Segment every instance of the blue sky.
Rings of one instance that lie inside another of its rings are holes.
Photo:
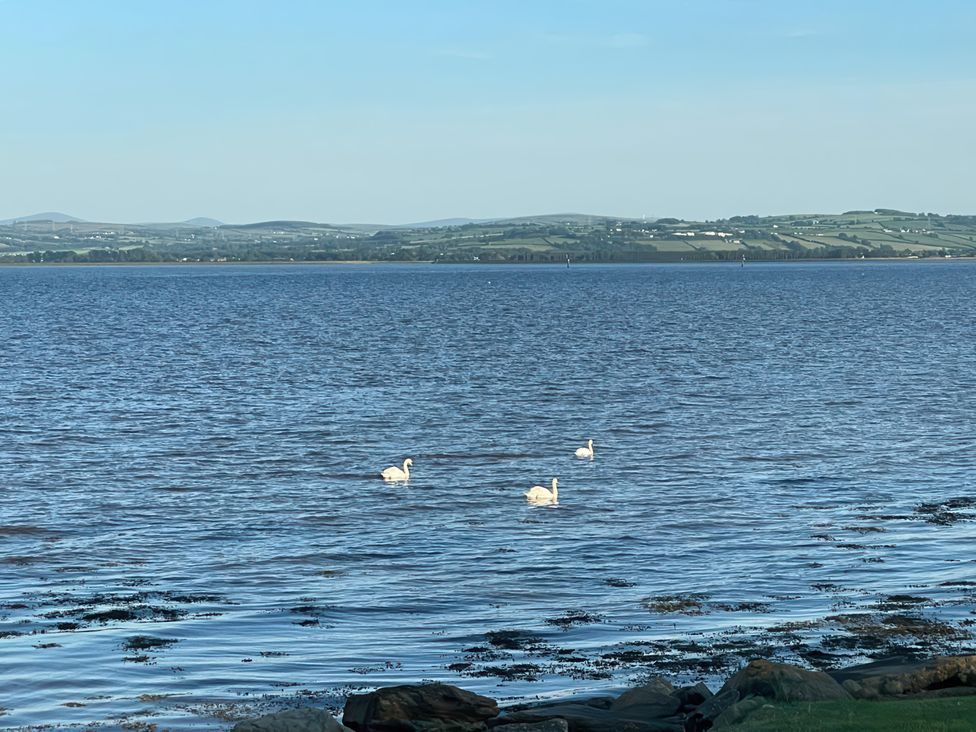
[[[142,221],[211,216],[230,222],[282,218],[390,223],[460,216],[487,217],[568,211],[693,218],[882,207],[973,213],[976,103],[976,3],[961,0],[875,1],[688,0],[683,2],[499,0],[236,1],[0,0],[0,219],[53,209],[94,220]]]

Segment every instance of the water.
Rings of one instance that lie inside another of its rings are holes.
[[[965,499],[933,513],[918,504],[976,495],[975,262],[730,266],[227,266],[0,268],[0,704],[4,728],[58,723],[71,727],[147,722],[169,729],[226,729],[231,718],[297,700],[341,704],[342,694],[359,687],[440,678],[502,699],[618,688],[662,667],[678,678],[720,679],[717,665],[738,663],[784,622],[798,623],[778,653],[800,653],[843,633],[819,620],[902,592],[920,596],[911,610],[935,613],[960,630],[944,642],[958,651],[972,648],[964,624],[974,608],[973,528]],[[530,507],[521,493],[560,478],[560,506]],[[375,475],[408,456],[415,461],[409,485],[386,486]],[[485,633],[516,629],[536,639],[514,650]],[[595,461],[571,457],[588,437],[595,440]],[[675,613],[687,592],[709,595]]]

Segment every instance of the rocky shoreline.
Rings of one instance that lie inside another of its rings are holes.
[[[753,660],[730,677],[715,694],[702,683],[678,688],[659,675],[619,696],[599,696],[500,708],[495,700],[443,683],[392,686],[348,697],[340,723],[326,710],[310,707],[293,709],[238,723],[232,732],[469,732],[485,732],[498,728],[498,732],[703,732],[734,727],[759,708],[772,703],[854,700],[876,701],[976,695],[976,655],[937,656],[923,661],[904,656],[893,656],[868,663],[830,671],[816,671],[762,659]]]

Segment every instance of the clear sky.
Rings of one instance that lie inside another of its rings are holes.
[[[54,209],[94,221],[162,221],[208,216],[231,222],[285,218],[335,222],[401,223],[447,217],[487,217],[561,212],[713,218],[737,214],[835,211],[879,207],[976,214],[976,3],[963,0],[205,0],[0,0],[0,219]]]

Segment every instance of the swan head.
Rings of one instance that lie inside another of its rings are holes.
[[[555,492],[557,489],[558,479],[553,477],[552,482],[552,490]]]
[[[411,458],[408,458],[404,460],[404,466],[412,466],[413,462]]]

